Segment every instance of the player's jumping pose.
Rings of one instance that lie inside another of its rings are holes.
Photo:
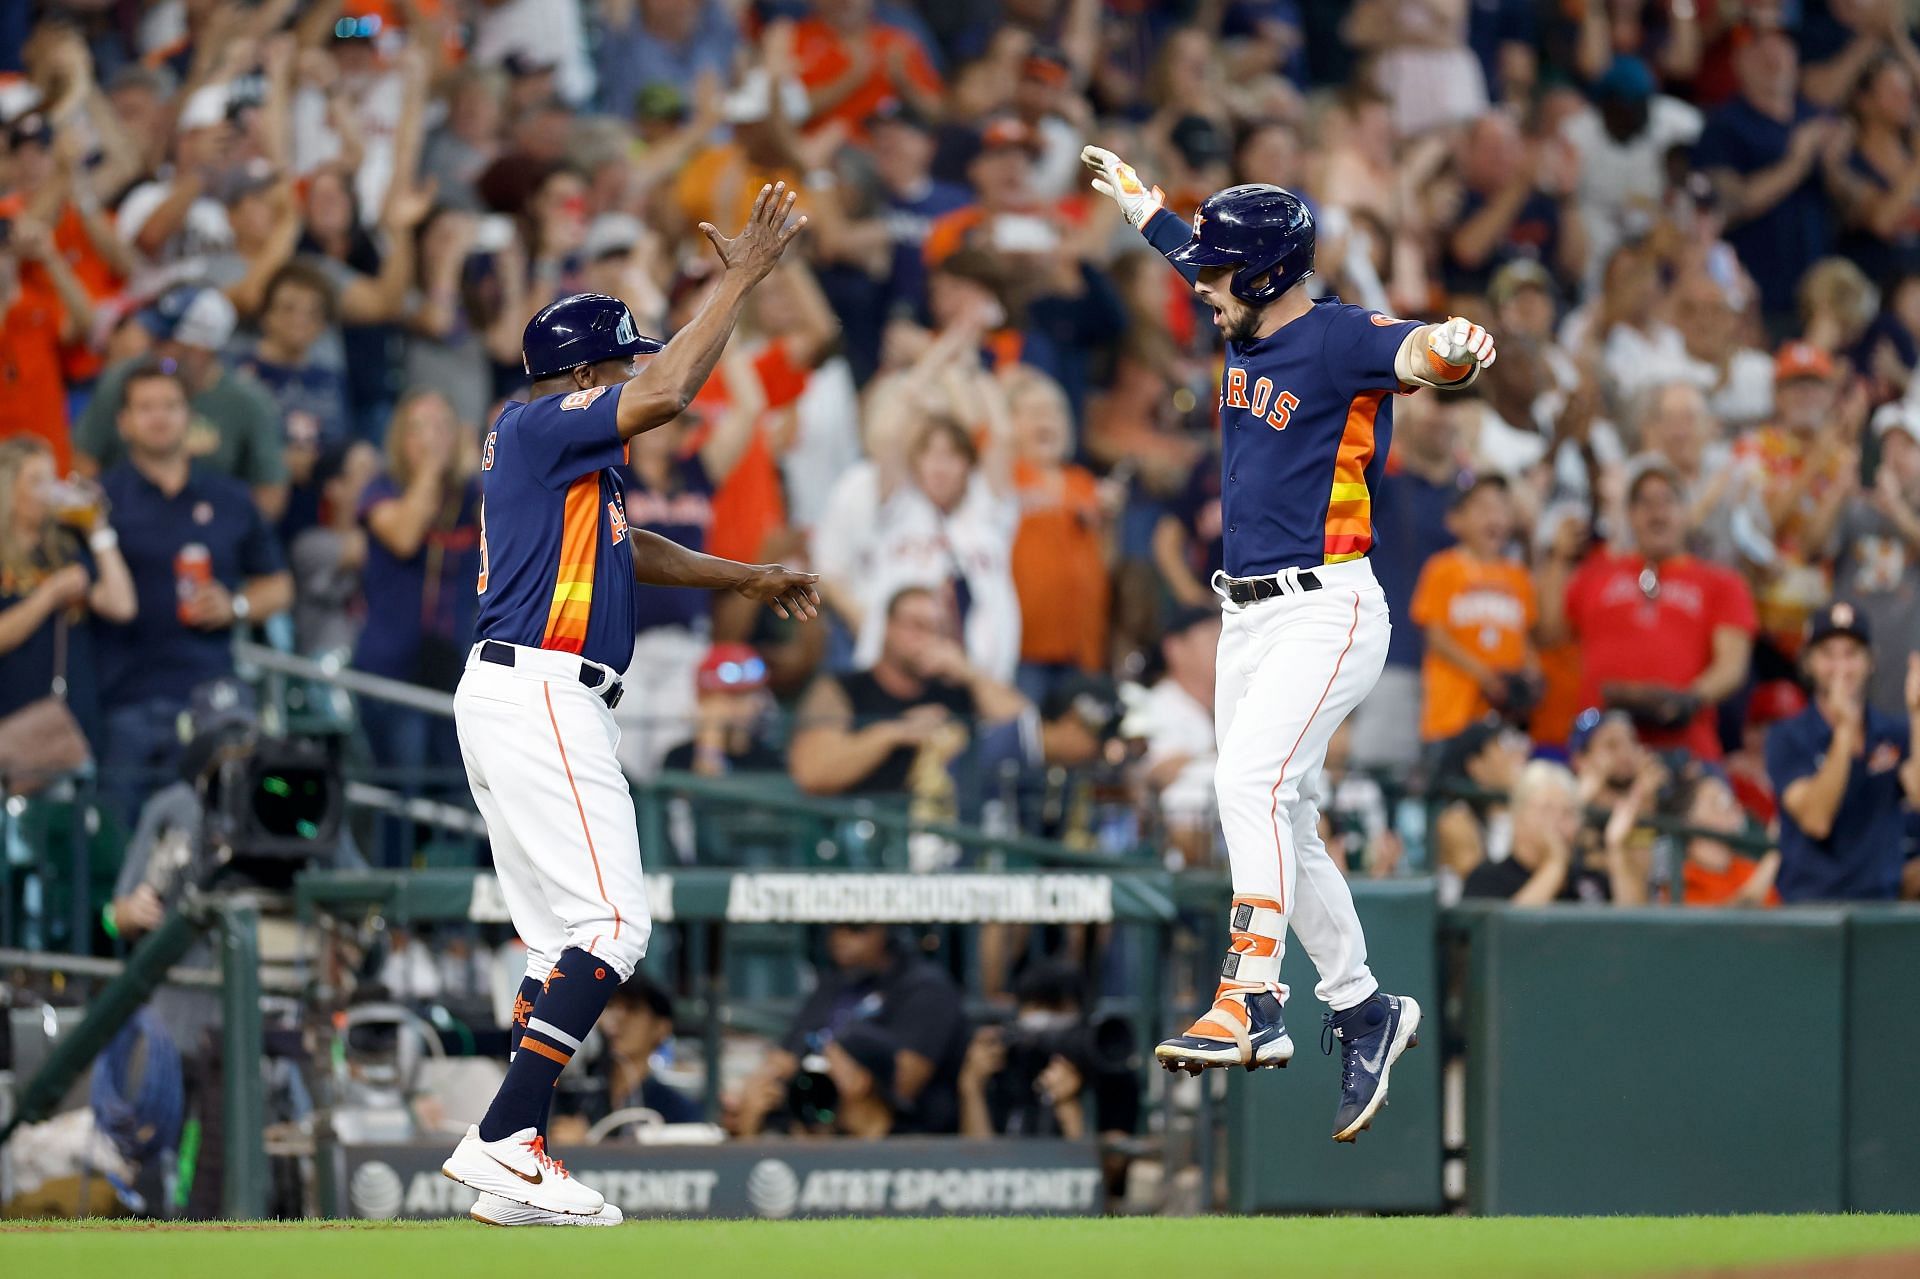
[[[1091,145],[1082,152],[1096,191],[1115,199],[1125,216],[1189,281],[1227,340],[1220,401],[1224,569],[1213,582],[1224,612],[1216,688],[1217,794],[1232,875],[1231,941],[1214,1004],[1189,1030],[1157,1046],[1156,1056],[1169,1070],[1285,1066],[1294,1051],[1282,1017],[1281,957],[1289,924],[1319,971],[1318,997],[1331,1007],[1325,1025],[1343,1047],[1343,1085],[1333,1138],[1351,1142],[1387,1100],[1390,1066],[1415,1041],[1422,1011],[1412,999],[1382,993],[1366,962],[1365,941],[1347,884],[1320,841],[1314,785],[1332,733],[1377,682],[1388,647],[1389,612],[1366,557],[1372,542],[1370,495],[1389,451],[1392,393],[1421,387],[1463,386],[1494,360],[1494,344],[1483,328],[1457,316],[1438,326],[1407,322],[1305,292],[1315,245],[1313,218],[1302,200],[1275,185],[1241,185],[1209,196],[1189,227],[1113,153]]]
[[[496,874],[529,960],[514,1011],[515,1054],[491,1107],[443,1165],[445,1175],[482,1193],[472,1215],[493,1224],[618,1224],[620,1211],[567,1173],[545,1150],[546,1115],[559,1074],[646,950],[650,927],[634,810],[614,752],[619,734],[612,717],[635,634],[635,583],[731,589],[802,620],[817,615],[813,575],[701,556],[626,523],[621,472],[630,438],[667,422],[686,409],[714,367],[753,287],[766,276],[807,219],[786,222],[795,198],[781,186],[763,188],[741,233],[730,241],[702,223],[725,267],[723,281],[701,312],[666,345],[640,335],[626,305],[596,293],[569,297],[544,308],[527,326],[522,351],[533,385],[529,402],[508,404],[484,442],[479,634],[455,697],[456,725],[472,793],[488,828]],[[654,356],[636,375],[633,357]]]

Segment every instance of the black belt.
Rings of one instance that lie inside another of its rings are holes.
[[[1286,594],[1293,593],[1282,589],[1280,582],[1273,577],[1243,579],[1225,578],[1228,598],[1234,603],[1241,606]],[[1317,591],[1323,589],[1321,582],[1311,570],[1304,570],[1294,576],[1299,591]]]
[[[600,687],[602,677],[600,668],[583,661],[579,670],[578,680],[612,709],[616,708],[623,697],[623,682],[615,676],[604,689]],[[481,643],[480,660],[508,667],[516,666],[516,656],[513,646],[497,641],[488,640]]]

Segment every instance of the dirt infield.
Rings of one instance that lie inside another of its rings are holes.
[[[1670,1279],[1912,1279],[1920,1274],[1920,1251],[1861,1257],[1837,1257],[1816,1261],[1804,1260],[1756,1266],[1727,1266],[1674,1272]]]

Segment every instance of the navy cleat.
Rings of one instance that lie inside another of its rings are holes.
[[[1387,1103],[1390,1071],[1394,1062],[1408,1049],[1417,1046],[1421,1011],[1414,999],[1378,993],[1351,1009],[1325,1014],[1321,1049],[1330,1055],[1334,1039],[1340,1042],[1343,1057],[1342,1092],[1333,1135],[1336,1142],[1351,1142],[1370,1125],[1378,1111]]]
[[[1224,982],[1211,1008],[1185,1032],[1157,1045],[1154,1055],[1166,1070],[1198,1075],[1204,1068],[1242,1066],[1248,1070],[1286,1067],[1294,1053],[1294,1045],[1286,1030],[1280,1000],[1271,992],[1259,989],[1235,989]]]

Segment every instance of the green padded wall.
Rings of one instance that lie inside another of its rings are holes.
[[[1557,907],[1483,914],[1473,926],[1469,1015],[1469,1202],[1476,1213],[1542,1214],[1832,1212],[1844,1208],[1845,913],[1825,910],[1757,913]]]
[[[1920,1212],[1920,1023],[1913,1018],[1915,976],[1920,973],[1920,911],[1859,906],[1850,913],[1848,925],[1847,1082],[1847,1208],[1857,1211]]]

